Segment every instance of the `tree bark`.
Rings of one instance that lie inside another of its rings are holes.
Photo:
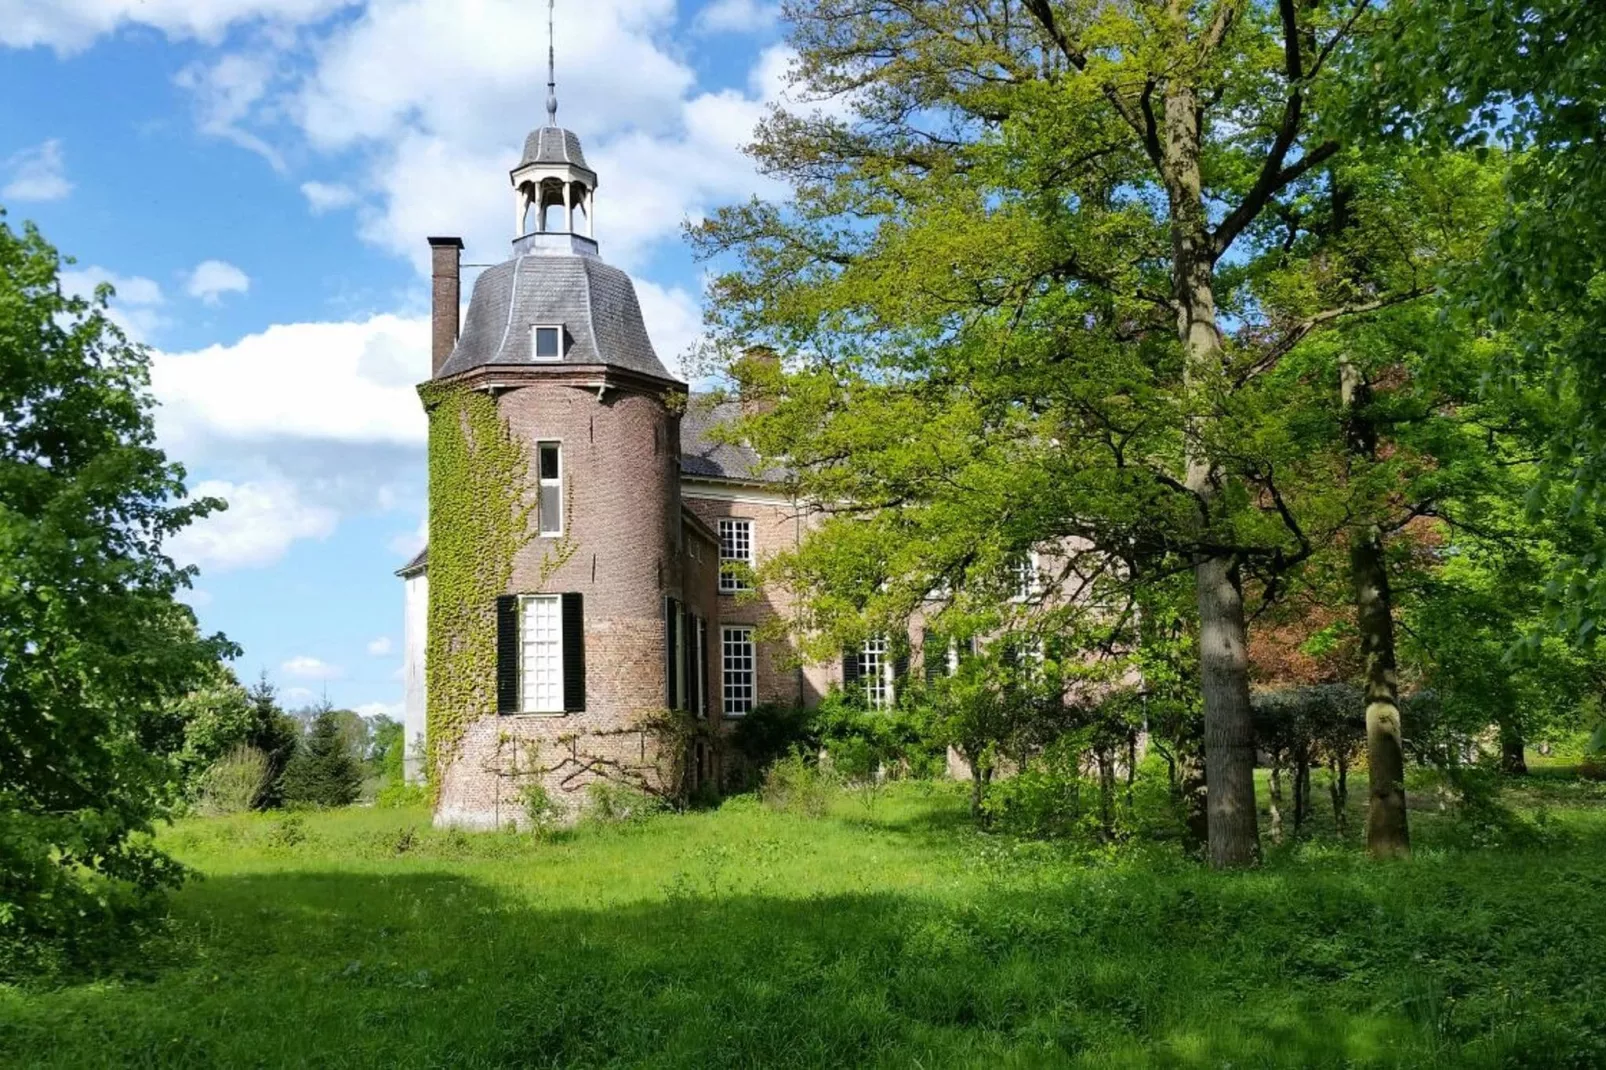
[[[1501,753],[1501,761],[1500,766],[1502,773],[1515,776],[1527,775],[1528,769],[1525,759],[1525,741],[1520,727],[1514,720],[1502,721],[1499,726]]]
[[[1209,861],[1216,869],[1252,865],[1260,856],[1254,783],[1254,752],[1248,681],[1247,634],[1238,564],[1231,555],[1201,552],[1195,556],[1194,568],[1200,623],[1201,688],[1203,701]],[[1193,88],[1178,84],[1166,95],[1162,170],[1170,203],[1173,252],[1173,295],[1177,306],[1179,338],[1183,346],[1185,389],[1190,401],[1185,484],[1197,501],[1199,542],[1209,542],[1211,504],[1217,499],[1221,474],[1204,444],[1206,394],[1222,370],[1223,346],[1214,293],[1214,246],[1202,193],[1200,125],[1202,111]]]
[[[1367,821],[1367,850],[1376,858],[1405,857],[1410,853],[1407,806],[1404,785],[1403,727],[1399,702],[1391,597],[1382,532],[1373,524],[1352,533],[1350,564],[1363,663],[1369,790]],[[1367,412],[1371,391],[1359,369],[1347,358],[1340,362],[1341,401],[1347,416],[1349,447],[1353,459],[1365,464],[1375,460],[1377,445],[1376,432]]]

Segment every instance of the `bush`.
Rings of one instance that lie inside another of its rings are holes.
[[[728,737],[727,787],[738,790],[754,786],[761,782],[771,765],[796,750],[816,751],[820,745],[819,726],[816,711],[788,705],[760,704],[735,723]]]
[[[587,804],[585,813],[587,818],[598,823],[620,823],[640,818],[663,810],[666,805],[664,801],[634,787],[605,780],[596,780],[587,786]]]
[[[399,780],[388,783],[377,792],[375,799],[375,806],[384,809],[396,809],[416,807],[426,805],[428,801],[428,788],[422,784],[410,784]]]
[[[196,808],[200,813],[213,816],[239,813],[256,808],[269,787],[272,775],[271,761],[264,752],[248,745],[239,745],[209,766],[198,780]]]
[[[286,803],[331,807],[351,805],[359,797],[362,781],[362,768],[357,758],[351,751],[335,710],[323,709],[317,714],[310,731],[291,759],[281,780],[281,789]]]
[[[831,786],[824,774],[799,750],[772,763],[766,772],[759,796],[772,809],[815,817],[823,816],[828,810],[831,791]]]
[[[543,835],[562,824],[568,817],[567,810],[556,800],[540,781],[531,781],[521,785],[518,792],[521,807],[532,831],[538,835]]]

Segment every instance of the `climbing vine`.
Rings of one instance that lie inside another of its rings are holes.
[[[432,792],[438,792],[445,767],[454,759],[469,724],[496,711],[496,598],[507,593],[516,554],[535,537],[531,517],[538,503],[529,491],[527,447],[511,434],[490,394],[456,386],[427,384],[420,390],[429,419],[429,593],[426,662],[427,714],[426,752]]]

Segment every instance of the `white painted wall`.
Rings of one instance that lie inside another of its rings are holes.
[[[421,782],[425,774],[424,745],[426,726],[425,656],[427,633],[428,577],[424,571],[404,578],[403,672],[404,676],[404,766],[407,781]]]

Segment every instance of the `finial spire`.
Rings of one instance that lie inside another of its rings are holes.
[[[555,90],[555,72],[554,19],[553,13],[555,0],[549,0],[549,79],[547,84],[548,92],[546,104],[548,116],[548,126],[556,127],[557,101]]]

